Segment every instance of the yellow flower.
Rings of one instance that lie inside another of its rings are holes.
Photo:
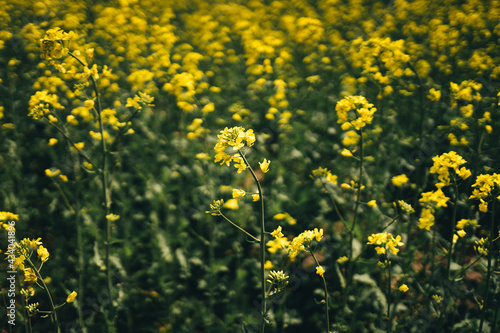
[[[402,284],[399,288],[399,290],[403,292],[407,292],[409,289],[407,285],[406,284]]]
[[[25,282],[35,282],[37,281],[37,277],[35,271],[31,268],[28,268],[24,269]]]
[[[341,153],[341,155],[347,157],[351,157],[353,156],[352,152],[347,149],[344,148]]]
[[[402,175],[395,176],[391,178],[391,180],[394,186],[398,187],[402,187],[401,186],[409,181],[409,178],[404,174],[400,174]]]
[[[108,214],[107,216],[106,214],[106,219],[110,221],[111,222],[117,221],[120,217],[119,215],[115,214]]]
[[[323,277],[323,275],[325,272],[324,268],[321,266],[317,266],[316,269],[316,274],[321,275],[319,276]]]
[[[63,182],[68,182],[68,177],[66,175],[60,174],[59,177]]]
[[[71,303],[75,301],[73,300],[77,297],[77,293],[74,291],[70,294],[69,294],[66,300],[67,303]]]
[[[260,199],[260,195],[258,194],[252,194],[252,198],[254,202],[261,200]]]
[[[236,199],[232,198],[234,199],[230,199],[222,206],[229,209],[235,210],[239,208],[238,199]]]
[[[46,169],[45,172],[46,176],[51,178],[54,177],[58,176],[61,172],[58,168],[56,171],[49,170],[51,169]]]
[[[282,227],[280,226],[278,226],[278,228],[274,230],[271,234],[274,238],[280,238],[285,236],[282,233]]]
[[[441,91],[437,90],[433,88],[432,87],[429,91],[429,95],[428,93],[427,98],[431,100],[432,101],[439,101],[441,97]]]
[[[41,245],[40,245],[37,250],[38,257],[40,258],[42,262],[46,262],[49,258],[49,254],[48,250]]]
[[[214,103],[210,102],[212,103],[209,103],[203,107],[201,111],[205,113],[213,112],[215,110]]]
[[[92,100],[86,100],[84,103],[84,107],[90,110],[91,109],[94,107],[94,101]]]
[[[265,160],[261,163],[260,161],[259,164],[260,168],[263,173],[267,173],[269,170],[269,166],[271,162],[266,159],[263,159]]]
[[[348,258],[347,256],[342,256],[344,257],[341,257],[337,259],[337,263],[342,264],[350,260]]]
[[[321,182],[323,178],[326,179],[327,182],[331,182],[333,184],[337,184],[337,176],[332,174],[329,170],[325,168],[319,167],[319,168],[312,171],[311,179],[312,178],[319,178]]]
[[[245,196],[246,192],[244,190],[238,189],[233,189],[232,194],[233,198],[236,198]]]
[[[53,145],[57,144],[58,140],[54,138],[50,138],[49,141],[49,146],[53,146]]]
[[[80,150],[84,148],[85,144],[84,142],[80,142],[78,143],[77,143],[73,146],[76,146],[74,147]]]
[[[264,269],[272,269],[274,266],[270,260],[267,260],[264,265]]]
[[[370,207],[377,207],[377,205],[376,200],[372,200],[370,201],[366,204]]]
[[[438,304],[442,302],[442,297],[436,294],[432,296],[433,298],[436,302]]]
[[[24,263],[25,259],[26,259],[24,255],[20,255],[19,257],[16,257],[14,261],[13,270],[15,270],[19,267],[20,269],[24,271],[25,270]]]

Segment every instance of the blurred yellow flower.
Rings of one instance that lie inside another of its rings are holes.
[[[236,199],[232,198],[234,199],[230,199],[225,203],[224,203],[223,207],[233,210],[235,210],[239,208],[238,199]]]
[[[67,303],[71,303],[75,301],[74,300],[77,296],[77,294],[74,290],[73,292],[69,294],[66,300]]]

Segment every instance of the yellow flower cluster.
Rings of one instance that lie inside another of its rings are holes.
[[[409,181],[409,178],[404,174],[400,174],[402,175],[395,176],[391,178],[391,181],[394,186],[399,187],[400,187],[405,184]]]
[[[471,171],[464,167],[460,168],[463,164],[467,163],[463,157],[459,155],[454,151],[450,151],[450,152],[442,154],[443,155],[433,157],[433,165],[430,170],[430,173],[434,173],[438,174],[439,181],[441,182],[436,184],[436,187],[440,188],[450,185],[450,169],[453,169],[455,174],[463,179],[467,179],[471,175]]]
[[[291,216],[290,214],[285,212],[286,213],[279,213],[274,215],[273,218],[273,219],[278,220],[283,220],[287,222],[287,223],[291,225],[295,225],[297,223],[296,219]]]
[[[319,229],[315,228],[314,230],[307,230],[303,232],[293,239],[289,244],[287,250],[289,256],[291,260],[294,260],[297,255],[302,251],[306,250],[314,239],[318,242],[323,238],[323,229]]]
[[[29,103],[29,109],[28,107],[29,112],[28,116],[32,117],[34,119],[39,119],[48,114],[50,111],[49,107],[51,106],[56,109],[62,109],[64,108],[59,102],[58,96],[55,94],[49,94],[49,90],[45,90],[41,91],[37,91],[34,95],[31,96]]]
[[[42,57],[48,60],[52,60],[61,58],[64,54],[68,52],[68,49],[64,46],[63,42],[69,40],[73,37],[74,33],[72,32],[67,33],[63,31],[58,27],[56,28],[47,30],[46,34],[44,38],[40,40],[40,46],[42,54]]]
[[[419,202],[423,207],[419,221],[418,228],[429,230],[434,225],[435,219],[434,215],[436,208],[447,207],[448,197],[443,193],[442,188],[451,184],[451,177],[456,181],[455,175],[462,179],[466,179],[471,175],[471,171],[466,168],[461,166],[466,163],[467,163],[464,158],[453,151],[441,155],[433,157],[433,165],[429,172],[438,174],[439,182],[435,184],[437,188],[437,190],[422,193]],[[453,169],[452,173],[449,172]]]
[[[235,165],[239,173],[246,169],[246,165],[243,159],[239,153],[231,155],[227,154],[225,151],[227,147],[231,147],[235,151],[241,150],[245,145],[251,147],[255,141],[255,135],[252,129],[246,130],[241,127],[237,127],[227,128],[227,127],[218,134],[218,140],[214,148],[216,152],[214,163],[221,161],[220,165],[225,164],[229,166],[232,161],[237,163]]]
[[[399,251],[398,246],[402,246],[405,244],[401,240],[401,236],[394,237],[391,233],[384,232],[380,233],[373,234],[368,237],[367,245],[376,245],[375,250],[378,254],[386,254],[388,249],[395,256]]]
[[[330,171],[326,168],[319,167],[319,168],[312,171],[312,175],[309,176],[314,179],[318,179],[318,182],[322,182],[324,180],[327,182],[334,184],[337,184],[337,176],[332,174],[331,171]]]
[[[346,130],[353,127],[357,130],[359,130],[363,127],[372,122],[373,116],[377,109],[372,106],[374,105],[368,102],[365,97],[361,96],[348,96],[339,101],[336,106],[336,110],[338,118],[337,122],[342,124],[342,129]],[[354,111],[354,117],[350,116],[349,111]]]
[[[480,201],[479,208],[481,212],[488,212],[488,200],[495,186],[498,190],[500,187],[500,175],[495,173],[493,174],[481,174],[477,176],[476,181],[471,187],[474,187],[473,194],[468,199],[476,199]],[[500,195],[496,199],[500,201]]]

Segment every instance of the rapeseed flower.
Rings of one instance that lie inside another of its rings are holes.
[[[409,181],[409,178],[404,174],[400,174],[402,175],[395,176],[391,178],[391,181],[394,186],[399,187],[400,187],[405,184]]]
[[[476,181],[472,186],[474,189],[472,194],[468,199],[475,199],[480,200],[479,209],[482,212],[488,212],[488,201],[490,195],[492,194],[493,188],[500,188],[500,175],[495,173],[491,175],[489,174],[481,174],[477,176]],[[496,198],[500,201],[500,196]]]
[[[73,292],[69,294],[66,300],[67,303],[71,303],[75,301],[74,300],[77,296],[77,294],[74,290]]]
[[[342,129],[346,130],[353,127],[357,130],[359,130],[366,125],[371,123],[373,119],[373,115],[377,109],[373,107],[374,105],[368,102],[365,97],[361,96],[348,96],[338,102],[336,106],[336,110],[338,118],[337,122],[342,124]],[[350,111],[354,111],[354,117],[350,116]]]
[[[392,234],[385,232],[373,234],[369,236],[367,244],[372,245],[377,245],[375,248],[377,254],[386,254],[388,249],[392,254],[396,255],[399,251],[398,246],[402,246],[405,244],[401,240],[401,236],[397,235],[395,239]]]

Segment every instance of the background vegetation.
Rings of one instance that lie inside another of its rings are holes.
[[[328,284],[331,331],[345,332],[458,332],[495,331],[499,324],[498,241],[499,215],[494,208],[499,189],[499,150],[500,2],[487,0],[391,1],[360,0],[220,1],[119,0],[115,1],[0,0],[0,138],[0,209],[17,214],[16,238],[40,238],[51,256],[41,271],[56,303],[61,304],[74,289],[79,294],[74,302],[57,309],[61,332],[256,332],[260,317],[259,245],[222,219],[205,213],[216,199],[230,200],[233,188],[256,193],[251,173],[213,163],[218,132],[226,127],[240,126],[254,130],[257,140],[246,156],[255,169],[263,157],[271,161],[269,174],[259,174],[266,201],[266,229],[269,233],[280,225],[289,240],[307,229],[322,228],[325,236],[315,249]],[[268,332],[324,331],[323,286],[311,257],[304,254],[291,261],[280,251],[266,254],[276,269],[289,275],[288,286],[270,300]],[[83,102],[97,99],[82,66],[67,54],[53,62],[41,57],[40,42],[48,29],[58,27],[75,35],[63,45],[97,70],[105,130],[109,135],[107,152],[103,154],[97,117]],[[452,184],[442,190],[449,199],[446,206],[421,201],[422,193],[435,191],[441,173],[431,172],[434,157],[453,151],[463,157],[472,175],[462,180],[451,170]],[[352,132],[342,129],[335,107],[343,97],[361,95],[377,109],[370,125]],[[222,212],[255,236],[259,233],[258,205],[247,195]],[[50,114],[59,116],[58,122],[29,117],[31,96],[43,91],[57,96],[61,108],[50,105]],[[370,235],[385,232],[400,235],[404,244],[396,255],[379,254],[367,242]],[[493,175],[492,189],[485,198],[487,210],[479,210],[480,199],[470,197],[479,174]],[[3,309],[0,324],[6,332],[30,331],[23,297],[18,293],[17,326],[8,326]],[[36,313],[30,323],[33,332],[56,332],[53,320]],[[34,285],[36,292],[29,302],[38,302],[40,310],[50,310],[49,299],[40,287]],[[423,210],[432,206],[435,220],[429,228],[420,228]],[[128,104],[140,92],[154,97],[153,106]],[[337,176],[335,183],[310,175],[321,166]],[[451,243],[461,219],[478,221],[465,227],[466,235]],[[1,269],[2,304],[7,301],[4,262]],[[403,199],[416,211],[406,215],[397,203]],[[79,152],[53,124],[57,124],[74,143],[84,143]],[[54,65],[63,63],[76,71],[62,74]],[[106,158],[108,180],[103,184],[100,169]],[[376,262],[392,261],[390,280],[386,270]],[[105,207],[102,187],[108,187],[109,207]],[[68,177],[47,177],[46,169]],[[392,178],[405,174],[409,181],[400,183]],[[115,222],[105,218],[110,212],[120,216]],[[19,288],[28,286],[20,273]],[[7,232],[0,242],[6,252]],[[91,169],[83,154],[96,163]],[[398,289],[403,283],[410,288],[405,292]]]

